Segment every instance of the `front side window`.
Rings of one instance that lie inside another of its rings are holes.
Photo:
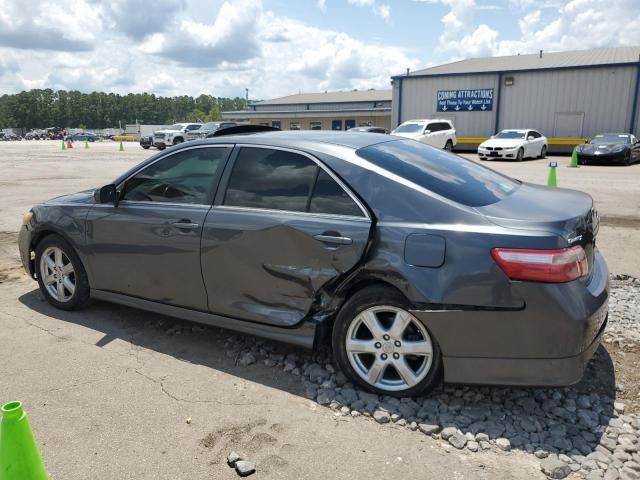
[[[431,148],[419,142],[407,140],[396,140],[365,147],[356,151],[358,155],[371,163],[441,196],[467,206],[476,207],[492,204],[508,196],[519,186],[518,182],[474,162],[452,154]]]
[[[294,153],[278,150],[245,147],[241,149],[235,162],[228,186],[224,201],[224,205],[258,208],[305,212],[307,208],[307,203],[316,175],[318,168],[316,164],[306,157]]]
[[[214,180],[222,167],[230,149],[225,147],[210,147],[185,150],[166,156],[145,168],[125,183],[122,200],[180,203],[191,204],[210,204]]]
[[[439,124],[435,123],[431,123],[433,124],[428,124],[425,130],[425,132],[428,131],[431,133],[435,133],[435,132],[439,131]]]

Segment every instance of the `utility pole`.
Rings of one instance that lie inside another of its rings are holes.
[[[248,110],[249,100],[249,89],[247,88],[245,88],[246,107]]]

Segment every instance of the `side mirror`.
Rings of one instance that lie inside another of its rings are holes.
[[[113,183],[108,185],[106,185],[95,191],[94,196],[95,201],[102,204],[107,203],[114,203],[117,207],[117,194],[116,187]]]
[[[493,139],[495,138],[495,135],[491,135],[490,138]]]
[[[430,134],[431,132],[431,130],[425,130],[424,132],[425,136],[426,134]]]
[[[526,139],[529,141],[531,141],[535,140],[535,137],[534,136],[530,136]]]

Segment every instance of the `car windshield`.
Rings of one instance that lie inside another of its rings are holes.
[[[478,207],[495,203],[508,196],[520,185],[517,181],[462,157],[430,147],[418,142],[409,140],[398,140],[373,145],[356,150],[358,155],[371,163],[448,199],[472,207]]]
[[[425,125],[424,123],[405,123],[396,128],[393,133],[416,133],[422,131]]]
[[[495,137],[495,138],[502,139],[523,139],[526,133],[522,131],[506,130],[498,133]]]
[[[167,129],[170,130],[182,130],[184,127],[184,125],[180,124],[174,124]]]
[[[630,139],[629,135],[619,134],[601,134],[595,136],[589,143],[596,144],[626,144],[630,143]]]

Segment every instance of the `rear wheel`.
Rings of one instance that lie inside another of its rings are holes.
[[[517,153],[516,161],[520,162],[523,160],[524,156],[524,152],[523,148],[520,148]]]
[[[546,145],[543,145],[541,149],[541,151],[539,157],[540,159],[544,159],[546,157],[547,149]]]
[[[57,308],[68,310],[75,310],[83,307],[88,303],[90,291],[87,276],[81,261],[71,246],[61,237],[57,235],[48,235],[37,245],[35,253],[35,263],[37,270],[37,278],[41,291],[48,302]]]
[[[444,148],[447,151],[451,152],[453,148],[453,146],[451,140],[447,140],[447,141]]]
[[[339,366],[350,379],[364,388],[375,393],[396,396],[415,396],[430,390],[440,382],[441,364],[440,349],[424,324],[409,312],[409,306],[404,297],[394,290],[384,287],[371,287],[360,291],[348,300],[340,311],[336,319],[333,331],[333,348]]]

